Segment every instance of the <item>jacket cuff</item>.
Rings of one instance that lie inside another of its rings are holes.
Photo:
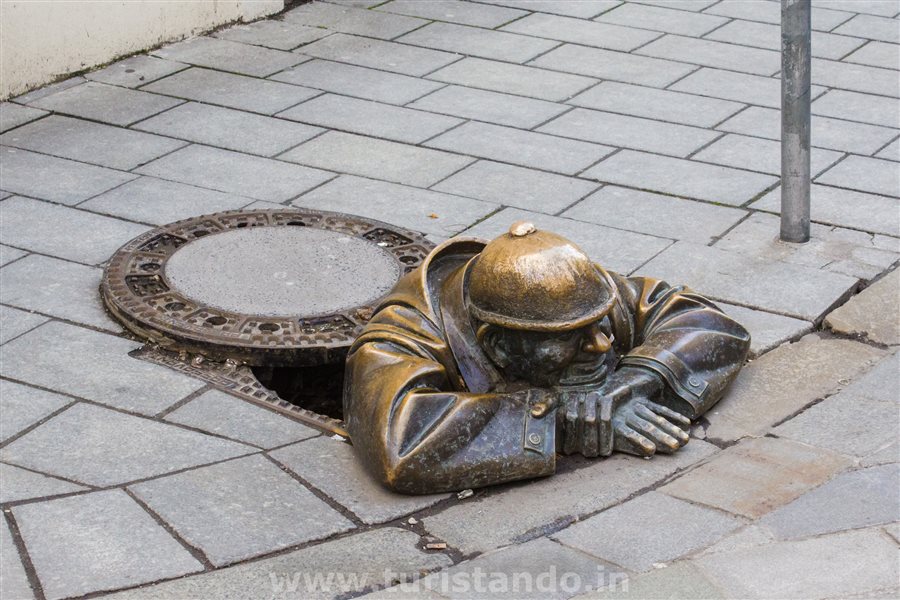
[[[634,349],[621,359],[620,365],[626,365],[643,367],[658,373],[666,383],[668,390],[687,405],[689,412],[686,416],[693,420],[704,413],[710,403],[709,384],[706,380],[698,375],[675,354],[665,349],[652,346],[641,346]]]

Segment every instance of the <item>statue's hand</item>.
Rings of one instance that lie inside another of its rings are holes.
[[[679,413],[652,401],[646,396],[637,393],[633,395],[615,410],[612,420],[614,439],[613,445],[615,450],[642,456],[650,456],[657,452],[671,453],[677,450],[689,441],[688,429],[691,421]]]

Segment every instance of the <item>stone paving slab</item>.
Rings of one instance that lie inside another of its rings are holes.
[[[104,262],[123,244],[146,231],[148,227],[44,202],[13,196],[0,204],[0,235],[4,241],[18,247],[82,263],[96,265]]]
[[[704,37],[708,39],[737,44],[780,51],[780,25],[740,20],[733,20]],[[811,35],[811,56],[839,60],[866,42],[864,39],[832,34],[814,30]]]
[[[831,9],[890,17],[896,16],[900,13],[894,0],[812,0],[812,6],[819,8],[829,8]]]
[[[829,314],[825,321],[826,326],[837,332],[852,335],[861,335],[872,341],[879,343],[893,345],[900,344],[900,324],[897,319],[896,310],[897,291],[900,287],[900,272],[896,269],[864,290],[845,304]]]
[[[900,31],[897,30],[896,20],[885,18],[881,16],[867,15],[857,15],[833,30],[837,34],[854,35],[870,39],[874,39],[895,44],[900,43]]]
[[[139,584],[169,577],[175,577],[202,570],[203,566],[160,526],[133,500],[120,490],[110,490],[15,507],[13,513],[46,597],[55,599]]]
[[[747,365],[725,396],[705,417],[710,423],[706,430],[707,438],[727,442],[751,435],[762,435],[773,425],[790,417],[816,400],[836,391],[849,380],[858,376],[884,355],[883,351],[864,344],[847,340],[821,339],[814,333],[792,344],[780,346]]]
[[[108,316],[97,294],[102,274],[101,269],[39,255],[30,255],[2,269],[3,284],[0,288],[0,302],[27,310],[37,311],[44,314],[85,324],[116,333],[121,331],[122,327]]]
[[[274,114],[320,94],[319,91],[296,85],[292,85],[206,69],[191,68],[150,84],[142,89],[157,93],[268,115]]]
[[[559,45],[557,41],[547,40],[505,32],[445,23],[434,22],[397,39],[397,42],[441,50],[465,55],[517,63],[523,63],[536,57]]]
[[[285,151],[323,132],[320,128],[230,109],[190,102],[134,125],[134,129],[251,154],[270,157]]]
[[[298,85],[305,85],[328,92],[391,104],[404,105],[440,88],[441,84],[399,74],[337,62],[314,59],[272,76],[270,79]]]
[[[634,571],[646,571],[655,567],[655,563],[666,563],[712,543],[735,529],[741,524],[739,520],[711,509],[694,505],[657,492],[650,492],[579,522],[556,534],[552,537],[566,545]]]
[[[48,113],[42,110],[10,102],[0,103],[0,133],[5,132],[11,129],[40,118]]]
[[[169,109],[182,103],[182,101],[141,91],[114,86],[96,82],[88,82],[42,98],[32,103],[35,107],[54,112],[88,119],[114,125],[126,126]]]
[[[693,156],[695,160],[776,175],[781,174],[780,142],[729,133],[703,149]],[[844,155],[839,152],[813,147],[810,152],[810,169],[813,177],[835,164]]]
[[[752,256],[686,242],[677,242],[640,268],[640,274],[682,283],[713,299],[734,303],[812,321],[817,320],[857,286],[857,278],[801,265],[769,262]]]
[[[866,124],[820,116],[811,116],[811,135],[812,145],[816,147],[868,155],[880,149],[899,133],[895,130]],[[780,111],[761,107],[751,107],[717,126],[720,130],[767,138],[773,140],[781,140],[781,122]]]
[[[335,34],[305,46],[300,50],[307,56],[347,63],[359,66],[373,68],[413,76],[424,76],[461,58],[458,54],[367,38],[358,37],[342,34]]]
[[[438,81],[552,101],[563,101],[594,84],[596,80],[578,75],[550,71],[543,69],[477,58],[467,57],[430,74],[428,78]]]
[[[531,65],[559,71],[574,73],[602,79],[661,88],[669,85],[693,71],[696,67],[676,62],[571,44],[565,44],[531,61]]]
[[[134,178],[133,175],[101,167],[54,157],[9,147],[3,147],[0,152],[3,162],[3,185],[11,192],[64,204],[73,205],[120,185]]]
[[[542,12],[588,19],[599,15],[621,4],[621,0],[480,0],[484,3],[517,8],[521,8],[536,12]]]
[[[5,504],[35,498],[41,498],[66,494],[87,490],[89,488],[63,480],[41,474],[11,465],[0,463],[0,476],[4,485],[0,489],[0,503]]]
[[[780,108],[780,83],[779,79],[704,67],[679,80],[668,89],[705,96],[773,108]],[[826,88],[816,85],[811,85],[811,95],[814,99],[824,92]]]
[[[627,577],[624,573],[585,554],[558,544],[545,538],[501,549],[458,564],[441,572],[424,578],[421,583],[444,597],[462,600],[475,597],[508,598],[513,600],[536,599],[565,599],[579,592],[600,587],[610,580],[624,581]]]
[[[744,441],[723,451],[704,464],[660,488],[663,493],[751,518],[758,518],[792,501],[807,491],[824,483],[839,471],[851,465],[850,460],[827,450],[807,446],[787,440],[765,437]]]
[[[715,243],[715,247],[732,252],[750,255],[764,260],[806,265],[867,280],[879,275],[900,259],[900,253],[876,246],[876,242],[872,234],[847,229],[835,228],[815,224],[811,225],[811,240],[804,244],[793,244],[780,241],[778,234],[780,219],[776,216],[763,213],[754,213]]]
[[[623,147],[680,157],[686,157],[718,137],[716,132],[698,128],[606,112],[577,108],[539,127],[537,131],[614,146]]]
[[[704,14],[691,14],[684,12],[678,4],[669,2],[669,6],[678,10],[643,4],[625,3],[601,15],[595,19],[597,21],[663,32],[697,37],[701,37],[728,22],[727,18]]]
[[[514,207],[551,214],[556,214],[583,198],[597,187],[594,183],[580,179],[484,160],[480,160],[438,183],[432,189]]]
[[[31,600],[34,596],[28,578],[19,556],[18,550],[15,546],[8,525],[5,521],[0,524],[0,597],[21,600]]]
[[[194,216],[222,211],[239,209],[252,202],[251,198],[233,195],[147,176],[141,176],[134,180],[80,204],[79,208],[93,212],[120,217],[128,220],[157,225],[163,225]]]
[[[166,59],[224,71],[257,77],[266,77],[300,62],[304,59],[300,55],[215,38],[199,37],[172,44],[153,51],[152,55]]]
[[[779,52],[675,35],[667,34],[661,38],[636,50],[636,54],[650,56],[715,68],[766,76],[770,76],[780,71],[781,59]]]
[[[897,199],[816,184],[811,184],[811,221],[816,222],[847,227],[894,236],[900,236],[900,221],[894,218],[897,210]],[[749,206],[751,208],[780,214],[781,189],[777,187]],[[855,210],[847,210],[849,205]]]
[[[19,104],[27,104],[48,95],[53,94],[65,89],[79,85],[88,80],[81,76],[74,76],[31,91],[27,93],[12,98],[12,101]]]
[[[150,415],[158,413],[203,386],[202,382],[157,365],[129,357],[127,353],[139,347],[141,343],[57,322],[50,322],[2,346],[2,367],[0,371],[5,376],[54,390],[69,393],[118,408]]]
[[[897,73],[891,70],[854,64],[846,62],[830,61],[823,59],[812,59],[813,65],[811,73],[813,83],[830,87],[886,96],[898,97],[900,93],[900,87],[897,83]]]
[[[581,176],[605,182],[735,206],[742,205],[776,183],[778,179],[773,176],[719,166],[629,150],[623,150],[584,172]]]
[[[436,494],[421,496],[409,496],[389,492],[370,476],[359,461],[349,444],[326,437],[318,437],[271,452],[271,456],[353,513],[367,525],[393,520],[433,505],[449,496],[445,494]]]
[[[474,161],[474,159],[430,149],[336,131],[330,131],[283,154],[279,159],[324,169],[379,179],[419,187],[428,187],[446,178]]]
[[[848,156],[847,158],[827,171],[815,180],[819,183],[853,189],[861,191],[900,198],[900,173],[895,162],[880,159],[856,156]]]
[[[717,305],[727,314],[743,325],[751,333],[750,359],[755,358],[773,349],[787,341],[796,339],[813,330],[813,324],[807,321],[739,306],[718,302]]]
[[[452,85],[450,85],[407,105],[408,107],[468,119],[476,120],[525,129],[531,129],[555,117],[569,109],[559,104],[507,94]]]
[[[278,50],[290,51],[300,46],[330,35],[330,31],[318,27],[314,27],[278,20],[264,20],[232,27],[210,34],[214,37],[241,43],[262,46]]]
[[[252,453],[254,449],[245,445],[209,436],[179,427],[114,411],[94,405],[78,403],[4,447],[0,452],[0,460],[89,485],[111,486]]]
[[[665,239],[564,218],[555,217],[513,208],[506,208],[466,230],[465,234],[487,239],[491,239],[506,232],[512,223],[522,220],[531,221],[539,228],[555,232],[580,245],[591,258],[606,268],[624,274],[628,274],[669,246],[671,242]]]
[[[48,321],[49,317],[4,305],[0,307],[0,344],[3,344],[23,334]]]
[[[620,585],[618,589],[606,590],[596,593],[591,593],[576,597],[579,600],[664,600],[672,598],[691,598],[709,600],[725,600],[727,597],[722,589],[708,578],[700,569],[689,562],[679,562],[667,567],[637,575],[628,579],[627,589]]]
[[[166,415],[165,420],[184,425],[242,442],[264,448],[272,448],[319,435],[319,432],[298,422],[218,390],[210,390]]]
[[[417,144],[429,139],[461,123],[460,119],[364,100],[331,94],[325,94],[278,114],[279,117],[329,128],[342,130],[402,142]]]
[[[503,27],[502,30],[532,36],[587,46],[604,48],[614,50],[631,51],[659,37],[658,33],[627,27],[621,27],[616,25],[562,16],[534,13]]]
[[[638,491],[665,479],[676,472],[700,461],[714,453],[717,448],[700,440],[692,440],[675,455],[657,456],[648,461],[635,457],[619,454],[603,459],[589,460],[579,469],[558,473],[551,477],[520,484],[495,488],[485,498],[477,498],[452,506],[437,514],[423,518],[424,526],[428,532],[466,554],[488,550],[546,535],[583,516],[619,503]]]
[[[24,149],[120,170],[129,170],[183,146],[183,142],[149,134],[63,116],[53,115],[0,135],[0,143]]]
[[[891,127],[900,128],[900,114],[897,109],[900,103],[897,99],[842,90],[831,90],[814,101],[811,106],[811,112],[815,114]]]
[[[319,539],[353,528],[352,523],[267,459],[258,455],[226,462],[130,486],[130,490],[166,521],[189,543],[201,549],[213,564],[221,566],[315,539]]]
[[[614,186],[605,186],[566,210],[561,216],[666,238],[689,240],[698,243],[710,243],[713,238],[722,234],[748,214],[745,210],[674,198],[669,196]]]
[[[144,588],[136,589],[109,596],[110,600],[142,599],[165,600],[182,600],[186,598],[216,597],[288,599],[305,600],[331,598],[370,587],[394,583],[384,581],[386,569],[394,574],[416,576],[421,572],[450,565],[450,559],[443,553],[423,553],[417,547],[420,536],[408,531],[390,527],[365,532],[268,558],[233,567]],[[341,573],[346,575],[343,581],[335,577],[325,581],[313,579],[317,573]],[[355,574],[356,580],[350,580],[350,574]]]
[[[900,137],[886,146],[874,156],[893,161],[900,162]]]
[[[71,403],[73,399],[47,391],[41,390],[4,379],[0,379],[0,411],[4,415],[0,423],[0,442],[5,442],[15,435]]]
[[[0,267],[15,261],[28,254],[26,251],[1,244],[0,245]]]
[[[494,204],[457,196],[348,175],[342,175],[337,179],[310,192],[293,201],[292,206],[349,213],[377,220],[382,220],[415,230],[440,236],[451,236],[459,233],[468,225],[494,212],[498,207]]]
[[[443,21],[492,29],[529,14],[525,11],[501,6],[494,6],[457,0],[433,0],[429,2],[423,2],[416,0],[394,0],[379,5],[376,10],[381,11],[439,21]]]
[[[896,44],[885,43],[881,42],[870,42],[847,57],[845,62],[850,62],[872,66],[896,70],[900,70],[900,56],[897,55],[896,48]]]
[[[900,465],[892,464],[843,473],[832,480],[760,519],[760,525],[773,530],[779,539],[799,539],[821,534],[860,528],[900,521]]]
[[[729,597],[754,598],[792,597],[815,598],[835,598],[894,588],[898,577],[896,546],[881,533],[873,530],[863,530],[820,537],[808,540],[775,543],[737,551],[706,556],[696,561],[705,574],[724,588]]]
[[[427,20],[350,7],[345,7],[322,2],[303,4],[284,14],[285,22],[294,23],[346,33],[388,40],[393,39],[428,24]]]
[[[740,103],[671,91],[609,81],[604,81],[570,99],[568,103],[587,108],[602,110],[700,127],[712,127],[745,107]]]
[[[85,74],[85,78],[92,81],[128,88],[137,88],[156,80],[188,68],[187,64],[162,59],[147,55],[137,55],[114,63],[108,67]]]
[[[331,179],[334,174],[302,166],[200,145],[192,145],[179,151],[161,158],[138,169],[138,173],[244,196],[256,199],[283,202],[294,197]]]
[[[468,122],[426,142],[427,146],[498,161],[570,175],[574,175],[611,153],[613,149],[607,146],[526,131],[479,122]]]
[[[744,2],[740,0],[727,0],[703,11],[707,14],[714,14],[752,21],[757,21],[776,24],[780,24],[781,14],[780,6],[764,2]],[[828,9],[820,6],[812,12],[811,25],[813,30],[829,31],[853,17],[853,13]]]

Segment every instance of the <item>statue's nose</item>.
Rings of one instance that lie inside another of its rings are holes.
[[[587,337],[583,346],[583,350],[590,353],[602,354],[607,352],[611,349],[613,340],[612,336],[608,337],[603,333],[598,324],[594,324],[588,328]]]

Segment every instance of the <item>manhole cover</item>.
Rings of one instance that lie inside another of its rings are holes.
[[[433,246],[419,234],[382,223],[342,214],[294,209],[231,211],[193,218],[155,229],[129,242],[112,257],[100,288],[107,308],[133,332],[166,348],[201,354],[215,361],[232,360],[254,366],[309,366],[339,362],[377,304],[403,274],[419,265]]]

